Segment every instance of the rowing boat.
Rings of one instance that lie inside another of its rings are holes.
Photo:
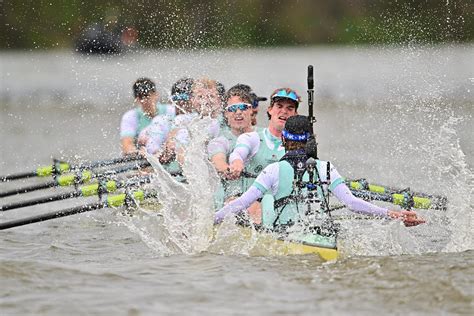
[[[239,236],[242,240],[247,241],[254,238],[258,244],[260,249],[264,249],[272,255],[294,255],[317,254],[322,260],[329,261],[336,260],[338,256],[337,244],[335,236],[323,236],[316,233],[302,233],[291,235],[293,236],[282,237],[275,233],[256,230],[254,228],[247,226],[239,226]]]

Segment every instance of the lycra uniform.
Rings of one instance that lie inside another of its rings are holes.
[[[230,195],[239,195],[246,191],[251,186],[254,181],[256,176],[267,166],[272,163],[279,161],[285,152],[280,138],[273,136],[269,131],[268,128],[260,129],[254,132],[246,133],[239,136],[234,150],[231,154],[229,158],[230,163],[238,159],[243,160],[245,167],[243,175],[239,180],[240,180],[238,187],[232,188],[235,192],[228,191]]]

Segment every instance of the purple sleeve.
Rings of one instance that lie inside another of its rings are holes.
[[[247,158],[250,152],[250,151],[248,148],[244,147],[236,147],[232,152],[229,157],[229,162],[231,163],[236,160],[241,160],[245,162],[246,156]]]
[[[254,132],[246,133],[239,136],[237,139],[235,147],[233,151],[229,157],[229,162],[231,163],[235,160],[242,160],[245,164],[252,154],[252,150],[256,150],[258,147],[260,139],[259,138],[258,133]]]
[[[146,149],[149,154],[155,154],[161,150],[162,146],[166,139],[169,133],[171,127],[171,123],[168,117],[164,116],[158,116],[153,119],[151,124],[146,129],[146,134],[147,138],[146,145]]]
[[[388,209],[377,206],[354,196],[349,189],[344,183],[339,183],[332,191],[335,196],[349,208],[353,212],[362,214],[367,215],[375,216],[388,218]]]
[[[229,214],[238,214],[242,212],[248,208],[252,203],[256,201],[264,195],[258,188],[252,186],[243,194],[238,198],[234,200],[222,208],[217,212],[216,212],[214,221],[216,225],[217,224],[223,221],[224,218]]]
[[[207,147],[208,153],[208,157],[211,158],[215,155],[221,153],[225,154],[227,156],[228,153],[230,148],[229,143],[229,141],[223,136],[219,136],[219,137],[212,139],[209,143]]]
[[[180,128],[176,133],[175,137],[176,145],[176,149],[182,148],[182,147],[187,145],[189,143],[190,139],[190,137],[188,129],[184,128]]]
[[[120,136],[121,138],[128,137],[137,137],[138,121],[135,108],[131,110],[127,111],[123,116],[121,121],[120,132]]]

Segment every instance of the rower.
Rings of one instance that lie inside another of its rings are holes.
[[[289,88],[283,88],[275,90],[272,94],[270,105],[267,110],[267,114],[269,119],[268,127],[252,132],[243,134],[238,137],[235,148],[231,154],[229,159],[230,163],[229,178],[238,179],[242,174],[246,180],[243,180],[242,192],[244,192],[250,187],[258,173],[271,163],[279,160],[284,154],[284,149],[282,145],[281,134],[287,119],[297,114],[297,109],[301,99],[295,91]]]
[[[181,78],[172,85],[170,99],[174,106],[174,115],[159,115],[154,118],[149,126],[144,129],[140,134],[138,139],[138,143],[144,146],[145,149],[148,154],[155,154],[160,151],[160,150],[167,138],[170,131],[173,127],[174,122],[173,122],[176,117],[192,112],[192,108],[190,100],[192,87],[194,80],[191,78]]]
[[[252,112],[252,125],[255,126],[257,125],[257,118],[259,107],[259,102],[264,101],[268,100],[267,99],[266,97],[261,97],[256,94],[249,85],[239,83],[230,88],[229,90],[235,89],[242,90],[246,92],[251,96]]]
[[[252,104],[253,99],[247,89],[243,89],[239,86],[234,86],[226,92],[224,99],[224,121],[227,128],[221,128],[219,136],[210,140],[207,148],[209,159],[223,179],[223,186],[217,195],[217,204],[222,207],[222,202],[233,196],[242,193],[241,188],[240,179],[235,180],[231,180],[228,173],[229,169],[228,159],[230,154],[234,148],[237,140],[237,137],[244,133],[253,131],[252,120],[253,109]]]
[[[147,78],[139,78],[133,85],[133,92],[135,99],[134,101],[138,106],[124,114],[121,120],[120,132],[122,152],[125,155],[138,153],[137,145],[138,137],[141,131],[149,125],[154,117],[161,114],[175,116],[174,107],[170,105],[156,103],[160,97],[156,90],[156,86],[154,82]]]
[[[316,150],[316,143],[312,135],[312,127],[307,117],[298,115],[288,118],[282,133],[283,141],[286,153],[280,161],[268,165],[258,176],[254,183],[242,196],[226,205],[215,214],[215,222],[219,223],[229,214],[238,214],[243,212],[253,203],[263,197],[261,218],[253,218],[257,223],[261,221],[263,227],[273,229],[277,226],[283,226],[301,222],[311,213],[308,205],[315,201],[319,204],[317,211],[329,212],[327,193],[330,192],[343,203],[353,212],[383,218],[402,219],[406,226],[413,226],[424,223],[423,219],[417,217],[416,213],[412,211],[397,211],[384,208],[354,197],[335,167],[329,162],[317,159]]]
[[[208,127],[208,135],[209,139],[217,137],[220,131],[220,124],[218,119],[222,111],[222,102],[221,91],[223,86],[216,81],[205,78],[194,80],[191,87],[190,106],[190,112],[179,116],[175,118],[174,125],[162,147],[162,155],[159,162],[165,163],[177,158],[181,165],[184,161],[184,156],[185,148],[189,142],[190,137],[188,127],[191,122],[195,119],[207,117],[212,118],[211,123]]]

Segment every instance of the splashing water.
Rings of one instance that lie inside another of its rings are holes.
[[[440,184],[446,183],[445,187],[449,202],[447,213],[445,215],[448,220],[447,225],[444,221],[439,222],[447,229],[452,232],[449,243],[445,247],[444,251],[451,252],[463,251],[473,249],[472,234],[472,218],[474,207],[472,203],[473,189],[473,174],[467,165],[464,154],[460,146],[455,127],[464,119],[452,116],[442,125],[434,140],[439,145],[432,150],[433,158],[437,160],[436,167],[437,165],[441,178]]]
[[[205,156],[205,147],[208,136],[208,127],[212,120],[208,118],[201,119],[197,118],[189,124],[190,143],[186,148],[185,158],[182,168],[187,184],[179,182],[168,173],[154,156],[147,157],[155,170],[155,175],[152,186],[157,191],[159,200],[162,206],[160,210],[163,220],[162,228],[166,233],[161,233],[162,242],[171,243],[173,248],[185,254],[192,254],[204,251],[208,248],[212,236],[214,207],[213,196],[218,184],[217,174]]]

